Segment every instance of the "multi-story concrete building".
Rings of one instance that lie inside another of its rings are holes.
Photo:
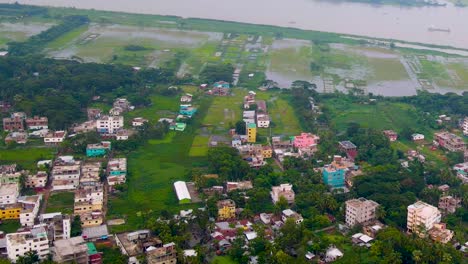
[[[48,129],[48,119],[47,117],[43,117],[35,116],[32,118],[27,118],[26,120],[26,124],[27,128],[31,130]]]
[[[461,123],[461,127],[463,131],[463,134],[466,136],[468,136],[468,117],[465,117]]]
[[[435,137],[434,141],[440,146],[452,152],[463,152],[466,148],[466,144],[462,138],[454,134],[447,132],[442,132],[438,133],[435,133]]]
[[[456,212],[457,208],[461,207],[461,199],[450,196],[442,196],[444,197],[440,197],[438,207],[442,212],[446,214],[451,214]]]
[[[343,141],[339,142],[339,149],[346,154],[349,159],[354,160],[358,154],[357,147],[355,144],[350,141]]]
[[[282,184],[279,186],[274,186],[272,187],[271,196],[273,203],[276,204],[280,199],[280,197],[284,197],[287,201],[290,204],[294,203],[295,197],[295,192],[294,192],[292,184]]]
[[[428,233],[431,239],[440,243],[445,244],[449,242],[453,237],[454,236],[454,232],[452,230],[446,229],[446,224],[442,223],[437,223],[439,224],[434,224],[434,227],[428,231]]]
[[[115,158],[117,159],[113,159],[109,160],[107,168],[107,178],[109,186],[113,186],[119,184],[125,183],[126,179],[127,169],[127,162],[126,158]]]
[[[441,212],[435,207],[421,201],[420,201],[408,206],[407,211],[408,211],[407,220],[407,228],[408,232],[415,233],[421,236],[425,236],[424,232],[426,232],[434,227],[434,223],[435,225],[441,221]]]
[[[40,215],[38,218],[41,225],[45,225],[47,228],[49,241],[54,241],[64,239],[69,239],[71,236],[71,220],[69,215],[65,215],[60,212],[55,213],[49,213]]]
[[[19,187],[18,183],[12,183],[8,184],[4,184],[0,185],[0,206],[5,205],[17,204],[17,198],[19,194]]]
[[[147,256],[148,264],[176,264],[177,262],[177,254],[176,247],[175,243],[167,243],[169,244],[165,244],[161,247],[156,247],[156,248],[149,251],[147,251]]]
[[[54,162],[51,174],[53,190],[72,190],[77,188],[79,184],[79,181],[81,173],[81,161],[76,161],[71,157],[60,157]]]
[[[379,204],[374,201],[363,198],[355,199],[346,201],[346,214],[345,216],[346,224],[351,227],[357,224],[361,224],[373,221],[376,219],[376,211],[379,205]]]
[[[102,134],[115,134],[117,130],[123,128],[124,124],[124,117],[122,116],[101,116],[100,118],[96,120],[96,127],[98,132]]]
[[[319,137],[316,135],[309,133],[302,133],[298,136],[295,136],[293,142],[293,146],[297,148],[308,148],[316,146],[319,142],[320,137]]]
[[[26,188],[45,188],[46,185],[48,180],[48,176],[47,172],[43,171],[38,171],[37,173],[32,175],[28,175],[26,178],[25,184]]]
[[[88,247],[85,241],[80,235],[79,237],[73,237],[68,239],[60,240],[54,242],[54,247],[52,250],[53,260],[58,263],[69,263],[84,264],[88,264]]]
[[[15,131],[24,130],[24,118],[18,116],[14,117],[13,116],[9,118],[3,118],[3,127],[4,131]]]
[[[256,142],[257,128],[257,127],[255,123],[248,123],[247,126],[247,133],[248,139],[246,140],[250,143],[254,143]]]
[[[66,131],[55,131],[47,134],[44,138],[44,143],[47,145],[57,145],[61,143],[65,140],[67,133]]]
[[[101,162],[84,162],[81,168],[81,172],[80,185],[83,186],[91,186],[99,184],[100,182],[101,166],[102,166]]]
[[[86,153],[87,157],[97,157],[106,155],[111,149],[111,142],[109,141],[102,141],[101,143],[95,144],[88,144],[86,149]]]
[[[37,227],[24,232],[15,233],[11,233],[6,235],[6,242],[8,257],[11,261],[15,262],[20,256],[24,256],[27,252],[32,251],[36,251],[40,259],[46,259],[50,253],[49,248],[49,242],[46,231],[44,227]]]
[[[221,200],[217,202],[218,214],[218,219],[221,220],[225,220],[235,218],[236,214],[236,206],[234,201],[229,199],[225,199],[227,200]]]
[[[287,209],[282,211],[282,215],[281,218],[284,223],[288,220],[286,219],[293,219],[296,224],[299,224],[303,222],[303,218],[301,215],[294,211],[290,209]]]
[[[81,214],[91,212],[102,211],[104,193],[104,189],[102,184],[98,184],[93,186],[83,186],[75,191],[74,206],[74,214]]]
[[[0,185],[7,184],[15,183],[19,183],[21,176],[28,173],[27,171],[17,171],[17,167],[16,163],[11,165],[6,165],[0,166]]]
[[[335,164],[331,163],[333,164],[327,165],[323,168],[322,174],[323,178],[323,182],[327,185],[331,186],[333,188],[341,188],[345,187],[345,180],[346,168],[336,163]]]
[[[40,207],[40,206],[42,199],[42,195],[35,195],[31,196],[23,196],[18,198],[18,202],[22,205],[22,208],[20,214],[20,224],[25,227],[25,226],[30,227],[34,226],[35,220],[38,214]]]
[[[270,125],[270,118],[268,114],[257,114],[257,127],[262,128],[268,128]]]

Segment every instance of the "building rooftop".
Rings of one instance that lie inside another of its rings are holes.
[[[79,237],[74,237],[67,239],[54,241],[55,251],[61,255],[63,256],[72,255],[79,253],[86,252],[88,251],[88,248],[84,240],[81,236],[77,236]]]
[[[0,187],[0,196],[12,196],[16,197],[18,195],[19,189],[19,188],[17,183],[14,183],[10,184],[2,184]]]
[[[354,144],[350,141],[342,141],[338,143],[340,144],[340,146],[345,149],[353,149],[357,148],[355,144]]]

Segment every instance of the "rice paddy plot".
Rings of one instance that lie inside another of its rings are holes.
[[[50,23],[42,23],[24,22],[16,23],[4,22],[0,24],[0,48],[5,47],[8,42],[17,41],[25,41],[30,37],[50,28],[54,24]]]

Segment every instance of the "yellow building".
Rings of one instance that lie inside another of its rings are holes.
[[[222,200],[217,202],[218,212],[218,219],[220,220],[224,220],[231,219],[236,217],[236,211],[235,202],[232,200],[228,199],[226,200]]]
[[[74,214],[79,214],[96,211],[101,211],[103,206],[102,203],[99,203],[91,204],[87,202],[79,202],[74,204]]]
[[[268,158],[272,158],[272,148],[269,146],[263,146],[262,151],[262,155],[264,159]]]
[[[20,217],[20,213],[22,208],[20,204],[9,204],[11,205],[7,205],[0,207],[0,218],[1,220],[14,219],[19,219]]]
[[[255,143],[256,141],[257,128],[255,123],[249,123],[247,126],[247,130],[248,142],[251,143]]]

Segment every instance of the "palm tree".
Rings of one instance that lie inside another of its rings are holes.
[[[422,252],[419,250],[414,250],[412,254],[412,256],[413,260],[416,264],[421,263],[422,259]]]

